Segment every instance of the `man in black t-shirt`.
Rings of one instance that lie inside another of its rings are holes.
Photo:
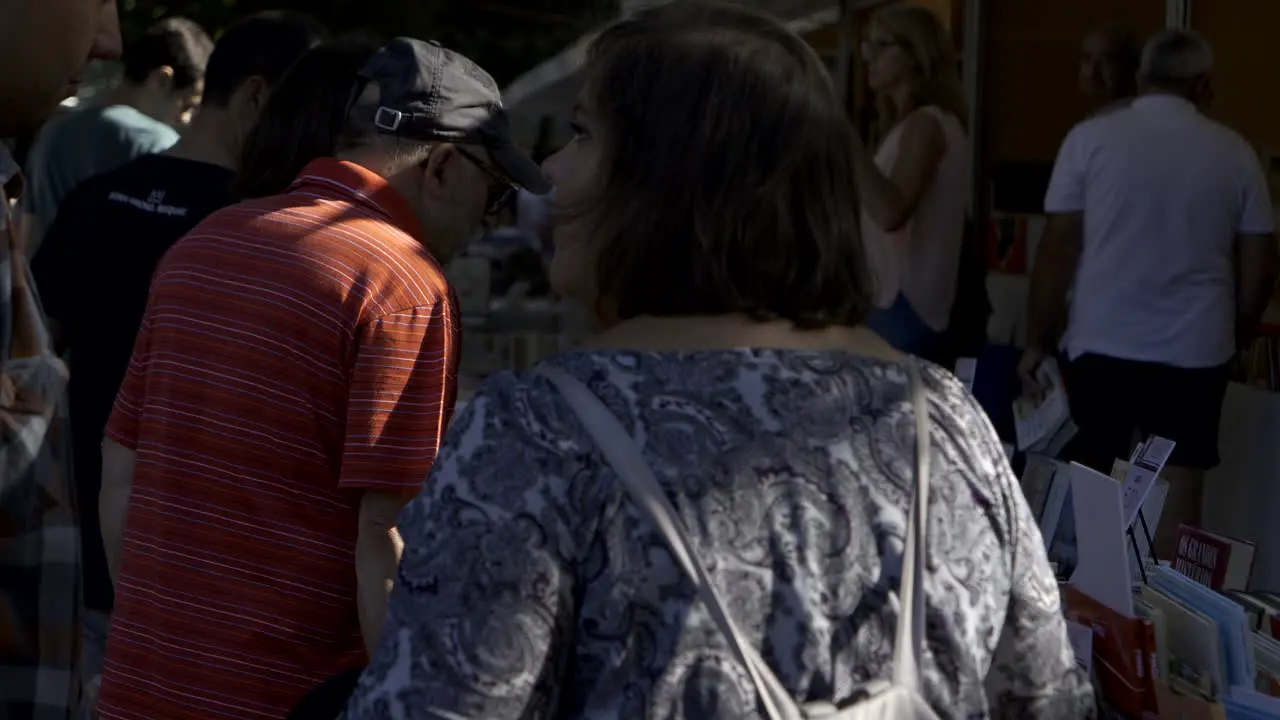
[[[131,357],[138,329],[144,315],[152,273],[167,250],[208,215],[235,202],[231,183],[244,141],[272,87],[298,58],[322,40],[320,26],[308,17],[292,13],[268,12],[251,16],[224,32],[208,62],[202,107],[178,144],[163,154],[143,156],[115,170],[94,177],[75,188],[65,200],[32,264],[32,272],[72,370],[69,390],[75,479],[81,513],[86,616],[84,673],[90,688],[101,671],[106,629],[114,595],[104,553],[98,516],[103,432]]]

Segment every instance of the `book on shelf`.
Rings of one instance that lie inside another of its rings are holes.
[[[1254,631],[1280,641],[1280,603],[1269,601],[1264,594],[1235,590],[1223,593],[1228,597],[1244,608]]]
[[[1176,537],[1176,555],[1173,559],[1174,570],[1216,591],[1247,589],[1255,555],[1255,547],[1253,543],[1211,532],[1199,527],[1184,524],[1179,526]]]
[[[1124,716],[1134,718],[1158,717],[1158,702],[1155,685],[1159,678],[1154,627],[1150,621],[1126,615],[1099,601],[1074,586],[1068,586],[1065,592],[1066,616],[1069,621],[1092,629],[1093,670],[1098,688],[1109,705]]]
[[[1263,335],[1257,338],[1237,356],[1232,369],[1232,379],[1247,385],[1272,392],[1280,391],[1280,335],[1272,333]]]

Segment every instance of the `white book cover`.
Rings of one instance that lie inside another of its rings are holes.
[[[1071,417],[1064,383],[1058,365],[1054,359],[1046,358],[1036,370],[1036,378],[1045,393],[1041,398],[1020,397],[1012,403],[1015,423],[1015,433],[1018,449],[1024,451],[1049,441]]]
[[[1076,532],[1077,564],[1070,581],[1073,586],[1127,618],[1135,617],[1130,561],[1131,555],[1123,521],[1121,485],[1110,477],[1074,462],[1069,469]]]

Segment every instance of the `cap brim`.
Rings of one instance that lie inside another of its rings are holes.
[[[537,164],[512,144],[499,147],[490,147],[489,151],[494,161],[515,184],[528,191],[541,196],[551,191],[552,185],[546,178]]]

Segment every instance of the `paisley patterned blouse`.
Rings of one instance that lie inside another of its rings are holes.
[[[740,720],[759,716],[753,688],[662,541],[633,504],[565,401],[537,372],[493,376],[455,421],[424,490],[399,518],[405,549],[381,644],[348,707],[348,718]],[[586,382],[630,431],[673,501],[731,613],[796,699],[847,701],[868,679],[889,678],[898,601],[896,591],[914,461],[914,424],[904,367],[836,351],[743,350],[690,352],[575,351],[548,361]],[[985,414],[953,376],[931,365],[924,374],[930,402],[933,462],[926,594],[928,633],[923,669],[927,700],[943,718],[1074,718],[1093,715],[1093,689],[1076,665],[1067,640],[1058,591],[1035,523]]]

